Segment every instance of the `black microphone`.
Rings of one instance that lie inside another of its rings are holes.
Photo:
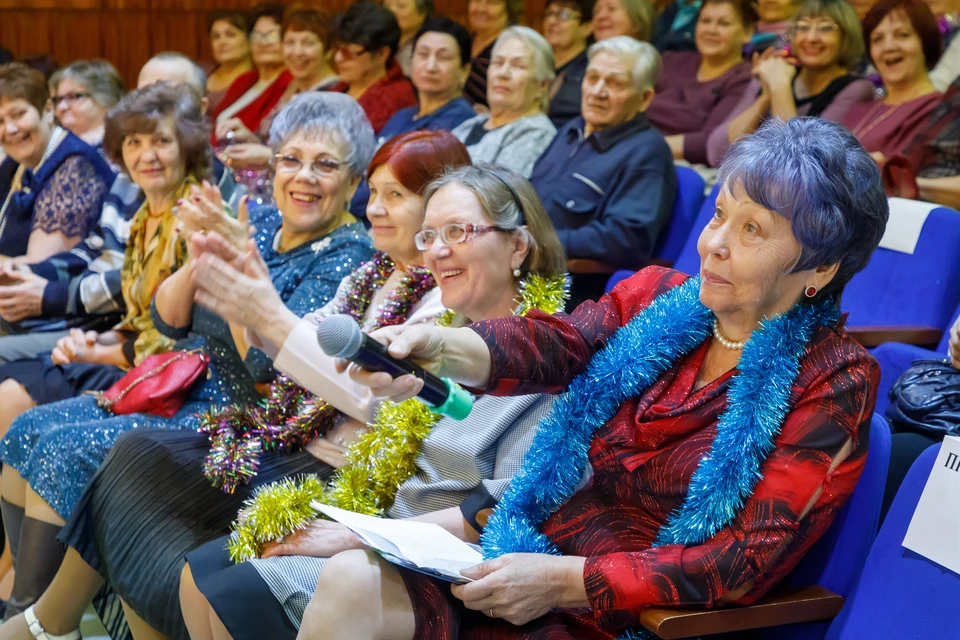
[[[434,412],[459,420],[463,419],[471,412],[474,397],[453,381],[440,378],[406,359],[398,359],[389,354],[386,346],[363,333],[353,318],[342,314],[328,316],[319,325],[317,331],[317,342],[327,356],[347,359],[368,370],[387,372],[394,378],[404,375],[411,374],[424,381],[424,386],[417,396],[433,407]]]

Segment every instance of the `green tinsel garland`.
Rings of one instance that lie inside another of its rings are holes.
[[[326,487],[318,476],[309,475],[296,479],[286,479],[257,489],[246,502],[239,518],[232,526],[228,548],[231,560],[240,562],[259,557],[262,544],[280,539],[307,525],[319,515],[310,505],[313,500],[358,513],[383,516],[393,503],[399,486],[416,473],[416,458],[423,442],[441,416],[433,413],[427,405],[415,398],[398,404],[386,400],[380,404],[370,430],[349,447],[346,454],[348,465],[340,469]],[[524,315],[534,308],[550,314],[562,311],[568,297],[569,280],[567,276],[547,277],[530,273],[520,284],[520,302],[515,314]],[[449,324],[452,314],[445,312],[436,322],[441,325]]]

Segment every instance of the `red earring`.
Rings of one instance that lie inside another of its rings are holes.
[[[810,286],[806,288],[805,293],[806,297],[811,298],[815,297],[818,291],[818,289],[814,286]]]

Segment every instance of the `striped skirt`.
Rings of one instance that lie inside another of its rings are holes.
[[[60,535],[60,540],[76,550],[87,563],[101,574],[120,597],[144,620],[163,634],[178,640],[188,638],[179,603],[179,579],[187,553],[226,534],[243,502],[256,487],[285,477],[308,473],[329,476],[333,469],[306,452],[289,454],[267,453],[262,456],[259,471],[249,484],[228,495],[213,487],[203,475],[201,464],[210,449],[207,436],[191,431],[151,430],[130,431],[120,437],[88,487]]]

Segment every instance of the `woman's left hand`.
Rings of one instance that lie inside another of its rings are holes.
[[[763,85],[771,90],[776,90],[782,88],[791,87],[794,78],[797,72],[797,68],[791,62],[791,60],[783,55],[771,55],[769,58],[761,60],[755,67],[753,72],[754,76],[758,78]]]
[[[540,617],[556,608],[576,608],[589,606],[583,579],[584,558],[578,557],[522,553],[504,555],[461,572],[464,576],[476,580],[465,585],[452,585],[452,594],[462,600],[467,608],[482,612],[489,616],[502,619],[515,625],[521,625]]]
[[[237,219],[230,217],[224,210],[220,190],[204,180],[202,188],[192,186],[190,195],[178,203],[177,216],[178,220],[177,231],[189,244],[194,234],[217,233],[240,252],[244,251],[251,232],[249,225],[249,211],[247,197],[241,199]]]

